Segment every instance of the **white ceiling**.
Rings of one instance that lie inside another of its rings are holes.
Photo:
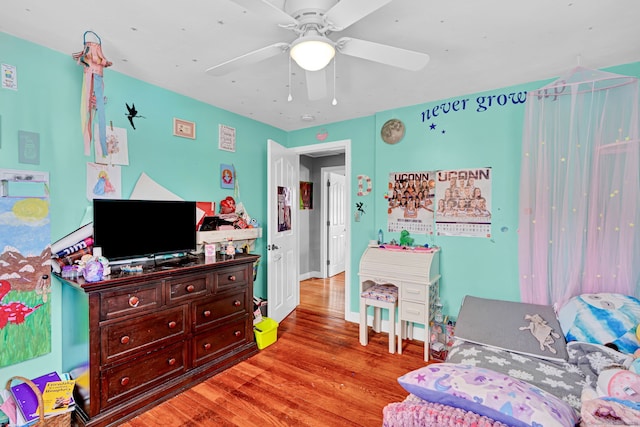
[[[333,64],[328,65],[328,98],[311,102],[307,100],[304,73],[293,63],[291,89],[293,100],[288,102],[288,55],[283,54],[221,77],[214,77],[204,72],[209,67],[276,42],[291,42],[296,37],[293,33],[274,24],[273,16],[247,9],[229,0],[21,0],[2,3],[0,14],[0,30],[69,55],[82,49],[84,31],[91,30],[101,36],[103,53],[114,64],[110,69],[288,131],[371,115],[376,112],[556,77],[578,65],[590,68],[598,68],[640,61],[640,0],[447,0],[395,0],[343,30],[339,34],[427,53],[432,57],[425,69],[413,72],[341,54],[337,55],[335,96],[339,104],[333,106]],[[108,70],[105,75],[106,95],[109,91]],[[301,120],[304,115],[313,116],[313,121]],[[132,99],[139,106],[143,100]],[[284,0],[271,0],[281,4]]]

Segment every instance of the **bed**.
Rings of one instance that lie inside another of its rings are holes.
[[[401,376],[397,381],[410,393],[404,401],[390,403],[383,409],[383,427],[435,426],[511,426],[640,425],[640,377],[634,355],[640,354],[637,330],[640,319],[640,302],[637,298],[614,294],[585,294],[573,298],[556,314],[552,307],[487,299],[470,296],[465,297],[459,313],[455,331],[455,339],[444,363],[433,363]]]

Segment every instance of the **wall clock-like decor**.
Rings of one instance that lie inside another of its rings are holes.
[[[404,136],[405,132],[405,126],[403,122],[397,119],[390,119],[382,126],[381,131],[381,136],[384,142],[388,144],[395,144],[402,140]]]

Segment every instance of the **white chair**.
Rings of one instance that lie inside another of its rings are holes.
[[[367,306],[374,306],[373,324],[372,324],[374,332],[380,332],[381,328],[381,309],[387,309],[389,313],[389,353],[395,353],[395,341],[396,337],[395,328],[395,315],[398,304],[398,287],[389,284],[383,285],[379,284],[375,284],[362,291],[360,298],[360,324],[359,329],[361,345],[366,346],[368,342]]]

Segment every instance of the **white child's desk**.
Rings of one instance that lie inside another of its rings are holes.
[[[409,338],[412,338],[412,323],[417,323],[425,325],[424,360],[428,362],[430,338],[429,326],[434,314],[434,306],[439,293],[439,258],[440,250],[436,248],[431,252],[407,249],[402,251],[385,249],[378,247],[368,247],[361,258],[359,270],[360,284],[360,293],[375,284],[391,284],[398,287],[398,320],[400,326],[398,336],[398,353],[402,353],[402,339],[408,329]],[[390,322],[396,317],[390,315]]]

